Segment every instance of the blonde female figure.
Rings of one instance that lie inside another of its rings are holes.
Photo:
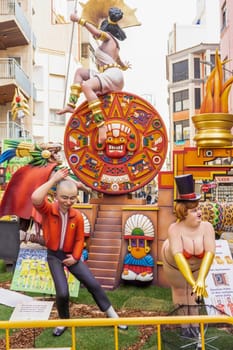
[[[201,211],[198,206],[201,196],[194,192],[194,185],[192,175],[182,175],[175,178],[179,194],[179,198],[175,200],[175,214],[177,218],[176,222],[171,224],[168,230],[168,237],[165,241],[162,247],[162,251],[163,269],[168,282],[171,286],[173,302],[176,305],[190,306],[189,310],[189,314],[194,314],[196,309],[191,307],[208,295],[205,281],[214,258],[215,250],[215,233],[212,225],[206,221],[202,221],[201,215]],[[183,333],[187,335],[190,330],[186,328]]]

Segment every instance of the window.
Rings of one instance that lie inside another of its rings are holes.
[[[215,66],[215,54],[211,54],[210,56],[211,70],[212,71]]]
[[[173,93],[173,112],[179,112],[184,110],[188,110],[189,108],[189,93],[188,89],[186,90],[184,90]]]
[[[200,79],[200,58],[196,58],[198,57],[194,58],[194,78],[196,79]]]
[[[90,43],[82,43],[81,46],[81,54],[82,58],[88,59],[88,58],[93,56],[94,52],[92,46],[91,47]]]
[[[21,65],[21,57],[15,56],[9,56],[10,59],[14,59],[17,63],[20,67]]]
[[[56,114],[56,111],[54,110],[50,110],[49,118],[49,122],[54,124],[61,125],[65,125],[65,115],[60,115]]]
[[[225,1],[221,9],[221,30],[222,30],[226,27],[227,23],[227,10],[226,3]]]
[[[233,75],[233,71],[230,70],[228,66],[228,64],[227,64],[223,66],[223,78],[224,82],[228,80]],[[228,62],[230,61],[228,57],[229,56],[225,56],[223,60],[224,61],[228,61]]]
[[[68,21],[68,5],[66,0],[53,0],[52,3],[52,24],[58,24],[67,23]]]
[[[200,88],[195,88],[195,109],[200,109],[201,103],[201,97]]]
[[[182,80],[187,80],[189,76],[188,67],[188,60],[184,60],[173,64],[173,82],[184,81]]]
[[[174,142],[179,143],[179,142],[183,142],[190,139],[190,131],[189,120],[182,120],[184,121],[179,121],[174,123]]]
[[[82,58],[91,60],[94,64],[96,60],[95,55],[95,51],[91,44],[89,43],[82,43],[81,46],[81,56]]]

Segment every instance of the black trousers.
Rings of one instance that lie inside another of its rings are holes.
[[[66,276],[64,270],[64,265],[62,262],[66,257],[66,253],[60,250],[54,251],[48,249],[47,254],[48,263],[52,277],[54,282],[56,293],[56,302],[58,313],[60,318],[69,318],[69,290]],[[105,292],[99,283],[95,278],[89,269],[87,265],[80,260],[75,264],[71,266],[67,266],[68,270],[83,284],[92,295],[96,303],[101,311],[105,312],[111,305],[111,304]]]

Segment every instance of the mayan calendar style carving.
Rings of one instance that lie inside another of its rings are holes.
[[[165,127],[163,121],[157,111],[145,100],[133,94],[124,92],[118,92],[100,96],[102,103],[102,112],[104,116],[107,128],[107,139],[101,144],[98,143],[97,129],[91,119],[92,115],[87,103],[85,102],[79,107],[71,117],[66,128],[64,142],[66,157],[72,170],[79,179],[91,188],[106,194],[121,194],[134,191],[142,187],[154,178],[163,165],[167,150],[167,136]]]

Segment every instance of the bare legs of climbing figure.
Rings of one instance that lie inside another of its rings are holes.
[[[81,92],[83,92],[88,102],[88,106],[92,112],[93,117],[93,121],[98,129],[98,143],[103,143],[106,139],[106,131],[107,131],[103,115],[101,108],[101,102],[98,97],[95,91],[100,90],[100,83],[98,77],[90,78],[89,80],[89,70],[82,68],[80,68],[75,72],[74,83],[70,88],[70,92],[69,101],[64,109],[62,109],[56,113],[60,115],[66,113],[74,113],[76,107],[76,103],[77,103],[80,96]]]

